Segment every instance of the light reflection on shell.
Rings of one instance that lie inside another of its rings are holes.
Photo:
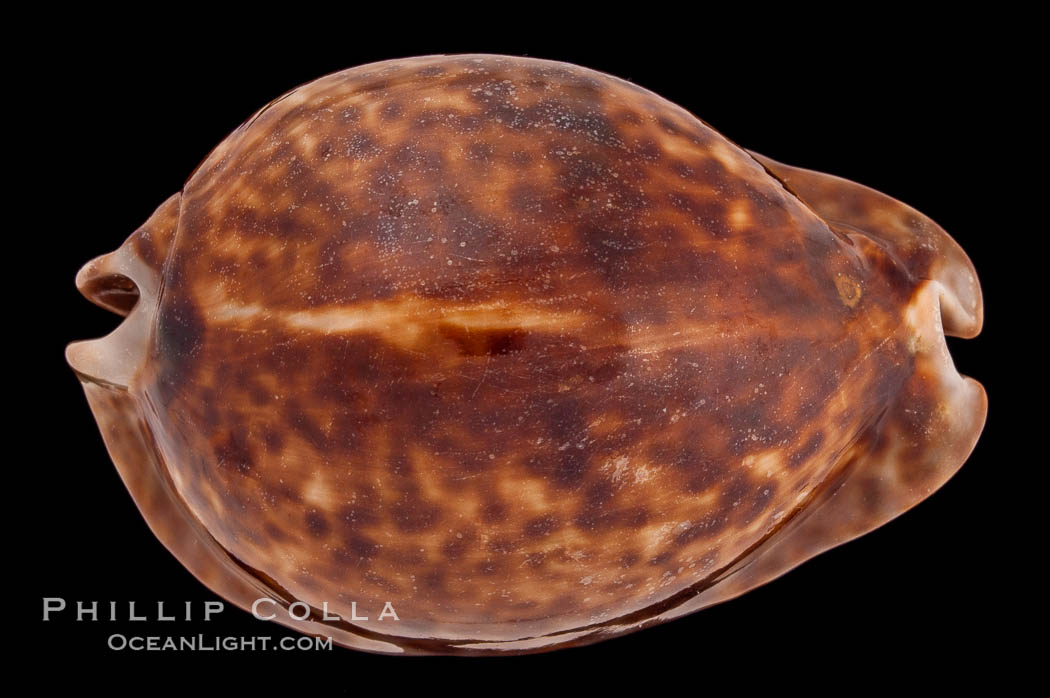
[[[86,297],[127,317],[110,336],[70,345],[66,356],[80,378],[114,461],[153,531],[187,568],[218,594],[246,609],[260,596],[279,600],[279,622],[360,649],[378,652],[484,654],[531,651],[588,643],[676,617],[743,593],[826,549],[878,527],[932,493],[960,467],[980,434],[987,405],[982,387],[954,371],[943,335],[974,337],[982,322],[980,289],[970,261],[942,229],[920,213],[882,194],[842,179],[786,166],[740,148],[682,109],[631,83],[575,66],[533,59],[470,55],[386,61],[322,77],[272,102],[227,138],[121,248],[86,265],[76,280]],[[304,621],[287,615],[296,600],[316,610]],[[350,620],[352,604],[371,611],[369,621]],[[400,620],[376,617],[388,601]]]

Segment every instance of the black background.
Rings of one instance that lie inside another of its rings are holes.
[[[558,674],[591,682],[642,676],[658,690],[665,680],[701,689],[745,689],[756,685],[852,687],[881,680],[904,684],[918,677],[938,681],[982,668],[1008,676],[1006,589],[1002,543],[1011,533],[1011,403],[1007,331],[1020,311],[1008,300],[1015,270],[1004,246],[1002,203],[1008,195],[1005,159],[1014,110],[1005,81],[1017,68],[998,46],[1003,30],[989,23],[953,30],[920,28],[894,18],[863,36],[870,18],[859,17],[834,30],[770,19],[758,32],[759,17],[707,23],[692,18],[598,30],[579,18],[522,26],[513,18],[476,28],[463,18],[414,20],[406,16],[366,24],[328,18],[316,23],[213,29],[160,33],[164,21],[103,35],[93,25],[40,36],[34,57],[18,69],[34,87],[24,96],[20,130],[31,155],[23,201],[31,215],[17,235],[38,248],[18,287],[34,313],[25,345],[28,369],[16,371],[27,412],[46,425],[22,471],[29,480],[19,492],[34,514],[10,530],[25,549],[13,575],[28,587],[15,604],[23,621],[19,650],[51,662],[35,674],[38,684],[103,681],[111,686],[193,683],[216,672],[245,687],[292,678],[302,688],[351,692],[371,684],[400,691],[448,680],[490,689]],[[988,425],[970,460],[944,488],[911,512],[857,541],[831,551],[746,596],[663,626],[581,649],[507,659],[392,658],[353,652],[117,652],[106,648],[109,634],[294,635],[230,606],[213,622],[74,622],[69,611],[47,623],[41,621],[42,597],[137,604],[152,617],[157,600],[174,607],[216,599],[154,539],[111,465],[78,383],[62,358],[65,343],[110,332],[118,319],[81,298],[72,283],[78,267],[94,256],[114,249],[172,193],[214,145],[264,103],[299,84],[347,66],[411,55],[459,52],[509,53],[569,61],[627,78],[684,106],[732,139],[772,158],[857,180],[913,205],[948,229],[974,260],[986,295],[986,326],[978,339],[949,341],[958,369],[981,380],[991,397]]]

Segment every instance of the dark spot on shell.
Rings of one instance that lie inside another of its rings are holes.
[[[200,350],[206,330],[204,322],[197,308],[186,294],[170,294],[158,316],[156,331],[158,349],[160,353],[170,364],[171,380],[185,380],[190,373],[189,369],[194,359]],[[171,386],[175,391],[178,386]]]
[[[471,542],[461,534],[458,538],[454,536],[448,539],[442,546],[442,552],[445,557],[450,560],[459,560]]]
[[[332,140],[326,138],[315,145],[314,153],[314,157],[323,161],[327,160],[335,151],[335,146]]]
[[[810,436],[802,447],[791,453],[787,460],[788,467],[791,469],[796,469],[813,455],[823,444],[825,440],[825,434],[821,431],[817,431]]]
[[[271,540],[279,543],[287,540],[288,537],[285,531],[278,526],[268,520],[264,525],[263,529],[267,537]]]
[[[539,186],[531,183],[522,183],[511,188],[508,197],[511,209],[516,212],[528,215],[534,215],[541,214],[545,208],[551,208],[550,197],[549,193]]]
[[[728,212],[724,204],[719,201],[707,199],[701,201],[690,195],[682,192],[676,192],[668,195],[669,200],[675,208],[692,216],[695,222],[706,232],[717,240],[728,240],[733,234],[733,230],[729,223]]]
[[[304,410],[293,400],[288,400],[285,405],[283,411],[284,420],[298,435],[306,440],[314,448],[321,452],[327,448],[328,442],[326,434],[315,424],[308,411]]]
[[[379,520],[373,508],[369,506],[365,506],[351,505],[344,508],[340,513],[340,518],[345,525],[350,528],[373,526],[379,522]]]
[[[584,495],[580,510],[574,519],[575,525],[579,528],[587,530],[593,530],[610,527],[616,525],[620,519],[620,513],[613,505],[615,492],[611,484],[607,482],[597,482],[588,487]]]
[[[620,122],[634,126],[640,125],[642,123],[642,119],[635,111],[620,111],[616,117]]]
[[[682,130],[675,123],[665,116],[661,116],[656,120],[661,129],[669,134],[677,136],[683,135]]]
[[[689,178],[696,172],[686,163],[680,160],[673,160],[668,165],[669,169],[678,176],[684,178]]]
[[[661,566],[667,564],[672,558],[674,554],[670,551],[665,551],[655,556],[650,559],[648,564],[651,566]]]
[[[345,539],[343,545],[334,551],[338,559],[344,562],[355,563],[359,564],[362,561],[369,561],[377,557],[380,551],[381,546],[368,538],[360,535],[351,535]]]
[[[637,551],[627,551],[621,554],[618,561],[621,568],[628,569],[636,565],[640,561],[641,557]]]
[[[420,589],[438,596],[443,596],[448,594],[446,587],[446,573],[440,569],[433,569],[420,576],[419,581]]]
[[[633,151],[646,161],[653,162],[659,160],[662,156],[663,152],[659,145],[651,139],[643,139],[634,144]]]
[[[721,499],[722,499],[721,506],[726,510],[731,509],[739,504],[752,490],[752,486],[746,474],[741,473],[734,477],[725,488],[722,492]]]
[[[777,490],[776,483],[771,481],[764,485],[757,488],[750,500],[749,506],[744,511],[741,523],[745,525],[749,524],[765,510],[773,499]]]
[[[507,516],[506,506],[499,502],[492,502],[484,506],[481,512],[481,522],[491,524],[499,523],[505,520]]]
[[[346,153],[348,157],[359,160],[368,159],[375,156],[379,152],[379,147],[374,138],[370,135],[360,131],[353,134],[349,137]]]
[[[503,561],[494,559],[488,559],[478,563],[474,569],[477,574],[484,576],[495,576],[504,570],[506,565]]]
[[[679,457],[673,461],[676,466],[681,468],[688,473],[686,488],[689,493],[699,494],[720,483],[728,472],[729,468],[723,461],[705,457],[688,449],[683,449]]]
[[[709,157],[704,159],[699,163],[696,166],[700,179],[714,189],[723,190],[727,187],[732,179],[732,175],[728,172],[723,164],[717,159],[713,157]]]
[[[468,133],[478,131],[483,127],[484,123],[483,119],[479,116],[474,114],[465,114],[457,117],[456,121],[457,125],[457,130]]]
[[[557,518],[551,515],[535,518],[526,523],[524,527],[523,534],[524,538],[541,538],[547,536],[558,528],[559,524]]]
[[[365,581],[374,586],[389,594],[401,594],[399,586],[384,576],[369,570],[364,576]]]
[[[150,267],[158,267],[161,262],[160,256],[156,245],[153,240],[153,236],[148,231],[143,231],[133,239],[136,252]]]
[[[290,486],[284,483],[270,483],[263,480],[261,484],[262,489],[267,499],[271,500],[287,502],[298,506],[301,502],[301,498],[298,492]]]
[[[618,377],[623,369],[623,364],[622,360],[617,359],[615,360],[608,360],[601,363],[591,372],[590,381],[596,384],[601,384],[606,383]]]
[[[560,453],[556,460],[553,472],[553,481],[561,487],[570,487],[579,483],[583,478],[587,468],[587,457],[576,448],[572,447]]]
[[[284,445],[284,436],[283,432],[277,429],[266,427],[263,431],[263,444],[267,451],[272,453],[280,451]]]
[[[472,329],[463,326],[446,323],[439,326],[440,333],[445,337],[455,343],[461,355],[468,356],[497,356],[515,353],[525,349],[527,335],[525,331],[519,328],[499,329],[478,328]]]
[[[883,496],[881,483],[876,479],[869,477],[864,477],[854,485],[860,488],[863,493],[861,499],[862,505],[867,513],[871,514],[879,511],[882,501]]]
[[[619,517],[624,528],[639,528],[645,526],[652,518],[651,512],[645,507],[641,506],[637,506],[622,511]]]
[[[424,109],[417,113],[413,121],[413,126],[416,130],[423,131],[445,124],[447,113],[433,109]]]
[[[440,509],[414,498],[404,498],[393,506],[393,519],[398,529],[405,533],[414,533],[426,530],[432,527],[441,517]]]
[[[311,510],[305,514],[305,521],[308,532],[315,538],[324,538],[329,532],[330,528],[326,518],[323,514],[315,510]]]
[[[231,430],[224,439],[215,446],[215,451],[218,467],[223,468],[230,468],[241,474],[248,474],[256,465],[250,448],[239,432]]]

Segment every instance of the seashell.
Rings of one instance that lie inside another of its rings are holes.
[[[324,76],[271,102],[230,135],[119,249],[84,266],[76,280],[87,299],[127,317],[112,334],[67,349],[116,467],[155,534],[188,569],[217,594],[248,610],[262,598],[276,621],[352,648],[385,653],[498,654],[585,644],[675,618],[744,593],[822,552],[882,525],[937,490],[964,463],[983,426],[987,402],[982,386],[954,370],[943,336],[974,337],[982,325],[981,290],[964,251],[935,222],[888,196],[836,177],[784,165],[741,148],[675,104],[623,80],[561,62],[468,54],[387,61]]]

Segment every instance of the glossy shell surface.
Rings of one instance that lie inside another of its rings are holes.
[[[87,264],[77,279],[85,296],[128,317],[109,337],[71,344],[66,355],[80,378],[114,461],[154,532],[209,588],[245,609],[260,597],[275,599],[278,622],[374,652],[482,654],[531,651],[587,643],[683,615],[765,583],[815,554],[879,526],[932,493],[963,463],[980,433],[987,404],[980,384],[956,374],[943,335],[974,336],[982,321],[980,289],[969,259],[939,226],[905,204],[846,180],[779,164],[738,147],[685,110],[634,84],[580,67],[534,59],[469,54],[386,61],[322,77],[270,103],[220,144],[171,198],[119,250]],[[306,620],[287,614],[296,601],[310,608]],[[388,602],[398,618],[378,618]]]

